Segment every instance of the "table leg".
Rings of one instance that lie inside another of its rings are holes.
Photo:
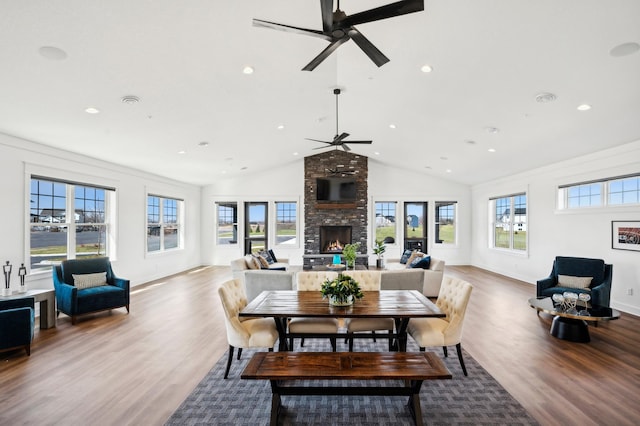
[[[555,316],[552,322],[550,333],[553,336],[560,339],[581,343],[587,343],[590,341],[590,337],[586,321],[577,319]]]
[[[287,328],[287,318],[282,318],[274,317],[274,319],[279,338],[279,351],[288,351],[287,336],[286,330]]]
[[[412,388],[412,393],[409,398],[408,405],[415,424],[417,426],[423,426],[423,419],[421,411],[420,398],[420,390],[422,383],[421,379],[417,381],[412,381],[410,385]]]
[[[278,386],[276,382],[272,380],[271,382],[272,388],[272,399],[270,419],[270,426],[277,426],[278,422],[277,421],[279,413],[281,406],[281,400],[280,395],[278,392]]]
[[[53,291],[49,294],[36,296],[37,301],[39,301],[40,305],[40,329],[46,329],[51,328],[56,326],[55,303],[55,297]]]
[[[397,340],[398,342],[397,347],[397,351],[402,352],[406,352],[407,342],[408,337],[407,334],[407,329],[410,318],[395,318],[396,327],[396,331],[398,336]]]

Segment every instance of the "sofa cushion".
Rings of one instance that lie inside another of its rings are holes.
[[[406,267],[409,268],[411,268],[411,263],[417,258],[422,258],[425,254],[416,250],[414,250],[411,254],[406,263]]]
[[[260,269],[268,269],[270,265],[266,258],[261,255],[257,254],[259,255],[254,255],[254,258],[257,259],[260,265]]]
[[[592,281],[592,277],[582,277],[563,275],[558,275],[558,286],[563,287],[577,289],[588,289]]]
[[[106,272],[97,272],[99,273],[81,274],[72,274],[74,286],[79,289],[83,289],[107,285],[106,276]]]
[[[257,269],[261,269],[261,266],[259,261],[252,255],[249,254],[244,257],[248,269],[253,269],[251,270]]]
[[[583,277],[593,277],[592,285],[600,285],[604,280],[604,260],[600,259],[582,258],[567,257],[557,256],[555,262],[556,275],[563,275]]]
[[[410,265],[411,268],[415,268],[428,269],[430,268],[431,258],[431,256],[427,255],[426,255],[421,258],[415,258],[411,264]]]
[[[272,264],[275,263],[275,262],[272,257],[270,251],[272,250],[266,251],[268,250],[263,250],[258,252],[258,254],[266,260],[268,264]]]
[[[77,297],[77,310],[76,314],[80,314],[107,309],[124,306],[127,304],[127,292],[119,287],[111,285],[106,285],[104,286],[100,286],[78,290]]]

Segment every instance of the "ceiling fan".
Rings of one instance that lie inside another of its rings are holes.
[[[332,141],[326,141],[308,138],[304,139],[319,142],[320,142],[336,148],[341,147],[345,151],[352,151],[346,143],[353,144],[370,144],[373,142],[370,140],[348,141],[343,140],[348,137],[349,133],[344,132],[339,134],[338,127],[338,97],[342,90],[337,88],[332,91],[336,96],[336,135]],[[327,146],[323,146],[312,149],[320,149],[327,148]]]
[[[322,30],[312,30],[253,18],[253,25],[268,28],[322,38],[331,43],[302,70],[312,71],[334,51],[342,44],[352,39],[379,68],[390,60],[362,34],[353,25],[361,24],[381,20],[424,10],[424,0],[403,0],[350,15],[346,15],[340,8],[340,1],[338,0],[336,10],[332,13],[333,0],[320,0],[321,12],[323,26]]]

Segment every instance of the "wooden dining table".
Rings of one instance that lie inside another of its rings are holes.
[[[447,316],[435,304],[420,292],[415,290],[398,290],[364,291],[364,297],[355,301],[353,305],[342,307],[330,305],[328,299],[323,299],[320,291],[303,291],[287,290],[283,291],[264,291],[247,305],[239,314],[240,317],[273,317],[279,336],[279,351],[288,351],[288,338],[303,337],[349,338],[370,337],[370,335],[359,333],[303,334],[297,335],[288,332],[287,324],[289,319],[298,317],[363,318],[393,318],[395,323],[395,333],[385,336],[394,339],[393,348],[398,351],[406,352],[407,336],[407,327],[411,318],[438,317]]]

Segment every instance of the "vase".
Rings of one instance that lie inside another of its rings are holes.
[[[354,302],[354,298],[352,295],[344,296],[335,295],[331,295],[330,297],[329,295],[329,304],[333,306],[349,306],[353,304]]]

